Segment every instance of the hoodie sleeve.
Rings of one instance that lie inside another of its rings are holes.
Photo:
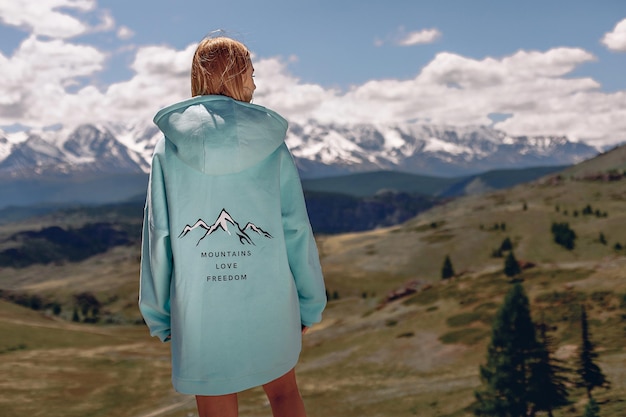
[[[284,151],[281,162],[281,196],[282,220],[289,265],[294,278],[299,297],[301,320],[302,324],[308,327],[321,321],[321,316],[326,304],[326,293],[316,244],[309,221],[300,179],[297,170],[290,153],[283,143]]]
[[[139,304],[141,313],[152,335],[163,341],[170,335],[170,286],[173,262],[169,230],[167,203],[163,175],[159,159],[155,156],[153,160],[148,189],[144,215],[142,243]]]

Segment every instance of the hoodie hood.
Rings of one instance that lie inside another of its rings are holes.
[[[288,125],[286,120],[276,112],[260,106],[235,100],[225,96],[212,95],[195,97],[162,109],[154,116],[154,122],[164,134],[167,143],[178,158],[191,167],[208,175],[222,175],[240,172],[257,164],[274,152],[284,141]]]

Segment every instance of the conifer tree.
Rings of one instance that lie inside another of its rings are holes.
[[[60,315],[61,311],[62,311],[62,307],[58,302],[54,302],[52,306],[52,310],[54,315],[56,316]]]
[[[452,277],[455,275],[454,271],[449,255],[446,255],[444,262],[442,267],[441,274],[442,279],[447,279]]]
[[[569,250],[574,249],[575,245],[575,241],[577,237],[575,232],[570,228],[568,223],[556,223],[556,222],[552,224],[551,231],[553,235],[554,242],[564,247]]]
[[[528,298],[521,283],[515,283],[506,295],[504,302],[497,314],[493,325],[491,341],[488,348],[486,365],[480,367],[480,375],[484,386],[475,393],[477,401],[475,413],[480,416],[502,417],[526,417],[530,408],[528,381],[530,377],[531,364],[535,357],[538,347],[534,325],[531,319]]]
[[[569,381],[565,374],[568,370],[562,366],[560,362],[552,356],[554,351],[554,339],[547,334],[547,326],[544,322],[539,325],[539,333],[538,348],[536,356],[536,361],[531,367],[531,376],[529,382],[529,394],[530,400],[533,404],[531,416],[538,411],[546,411],[549,417],[553,417],[552,410],[568,404],[568,394],[566,385]]]
[[[598,355],[595,351],[595,347],[591,341],[588,326],[587,314],[584,306],[581,306],[581,332],[582,340],[578,362],[578,367],[576,371],[580,378],[577,385],[585,388],[589,399],[591,399],[591,392],[596,387],[609,387],[609,383],[605,376],[602,372],[598,365],[594,362]]]
[[[513,249],[513,246],[511,241],[509,237],[506,237],[501,244],[500,249],[502,251],[508,251]]]
[[[513,252],[511,250],[505,259],[504,266],[504,271],[505,275],[509,277],[513,277],[521,273],[521,269],[518,262],[515,257]]]
[[[599,410],[599,406],[593,397],[591,397],[585,408],[584,412],[583,417],[600,417]]]

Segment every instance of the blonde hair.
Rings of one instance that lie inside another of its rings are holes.
[[[249,92],[245,92],[243,86],[243,76],[252,65],[249,51],[242,43],[226,37],[204,38],[199,44],[194,54],[191,71],[191,88],[192,96],[203,95],[224,95],[240,101],[250,102],[252,98]]]

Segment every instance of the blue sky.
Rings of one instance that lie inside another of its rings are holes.
[[[112,119],[119,122],[147,119],[160,107],[188,96],[188,64],[195,42],[217,28],[244,42],[254,52],[258,89],[254,102],[274,108],[291,119],[354,123],[403,123],[409,121],[456,125],[491,124],[512,134],[561,134],[600,145],[626,142],[626,2],[622,0],[566,0],[513,2],[500,0],[354,1],[179,1],[13,0],[0,7],[0,67],[5,75],[0,88],[0,127],[6,131]]]

